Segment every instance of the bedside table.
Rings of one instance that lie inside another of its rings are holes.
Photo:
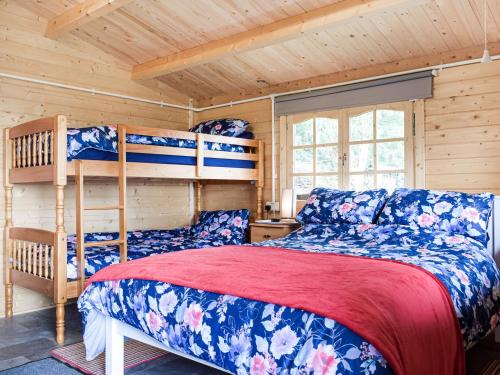
[[[272,239],[280,238],[285,236],[291,232],[299,228],[301,224],[294,222],[280,222],[276,223],[250,223],[250,242],[260,242]]]

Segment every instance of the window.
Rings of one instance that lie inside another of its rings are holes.
[[[292,183],[299,194],[308,194],[314,186],[328,186],[339,187],[339,171],[339,118],[337,113],[331,112],[315,115],[294,116],[293,124],[291,128],[291,158],[292,162],[291,167],[291,177]]]
[[[286,186],[295,188],[299,195],[307,194],[315,187],[321,186],[334,188],[359,190],[383,187],[391,191],[397,187],[413,186],[413,162],[412,103],[406,102],[335,111],[312,113],[287,116],[286,121],[286,143]]]

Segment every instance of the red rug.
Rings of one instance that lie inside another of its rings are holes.
[[[65,363],[87,374],[96,375],[105,375],[105,357],[103,353],[93,360],[88,362],[85,358],[84,342],[74,344],[55,349],[51,352],[52,356]],[[168,355],[167,352],[133,340],[126,340],[124,347],[124,362],[126,369],[131,368],[146,362]]]

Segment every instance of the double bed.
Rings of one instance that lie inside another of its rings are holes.
[[[262,298],[245,298],[248,294],[234,295],[213,292],[215,287],[195,288],[188,282],[180,284],[165,282],[162,278],[131,277],[124,268],[121,274],[115,268],[115,276],[92,279],[79,300],[79,307],[84,319],[87,356],[91,358],[106,349],[108,373],[120,373],[121,336],[133,337],[232,373],[266,374],[271,373],[308,373],[321,374],[348,373],[381,374],[398,373],[394,360],[381,353],[391,353],[384,347],[379,347],[366,338],[369,332],[352,329],[359,318],[354,316],[341,322],[309,310],[270,302],[263,291]],[[494,239],[490,224],[490,245],[486,246],[487,236],[479,235],[477,224],[481,225],[476,212],[466,207],[458,214],[473,221],[462,227],[445,215],[456,215],[458,211],[444,203],[429,203],[440,213],[448,231],[433,228],[425,211],[418,214],[418,220],[405,225],[394,223],[409,213],[395,209],[405,202],[395,201],[393,212],[386,211],[385,220],[377,219],[377,223],[350,223],[356,216],[351,216],[343,223],[325,222],[324,218],[317,219],[324,210],[307,213],[307,204],[302,213],[303,227],[283,238],[255,244],[250,249],[265,256],[281,250],[283,259],[293,253],[327,255],[338,260],[346,258],[360,260],[359,280],[352,274],[353,291],[372,288],[362,272],[361,261],[368,259],[381,263],[408,267],[435,281],[446,293],[460,340],[460,350],[468,349],[496,328],[500,311],[500,273],[493,258],[491,244]],[[421,333],[422,338],[446,324],[438,315],[430,324],[431,331]],[[384,206],[368,198],[368,205],[358,212],[379,211]],[[345,202],[337,205],[340,217],[346,209]],[[403,286],[394,284],[394,289],[412,290],[410,285]],[[365,299],[380,291],[372,289]],[[409,204],[409,209],[415,211],[415,204]],[[198,273],[194,269],[192,274],[195,279]],[[434,373],[442,371],[435,366]],[[259,288],[257,274],[255,286]],[[459,352],[455,358],[464,357]],[[435,353],[438,361],[441,353]],[[404,328],[399,333],[404,337]],[[452,338],[454,329],[448,334]]]

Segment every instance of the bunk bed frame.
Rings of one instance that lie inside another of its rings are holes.
[[[52,298],[56,306],[56,341],[60,344],[64,343],[65,303],[70,299],[78,297],[83,290],[85,282],[85,248],[91,246],[120,245],[120,262],[127,261],[126,198],[127,177],[142,178],[167,178],[193,180],[196,184],[195,199],[196,215],[201,209],[202,181],[219,180],[247,181],[254,182],[257,190],[256,217],[262,219],[262,198],[264,178],[264,146],[262,141],[155,128],[133,126],[122,124],[118,126],[118,161],[78,160],[67,161],[67,120],[65,116],[58,115],[24,123],[4,130],[4,152],[5,222],[4,236],[5,264],[5,316],[11,318],[13,314],[13,284],[18,285],[44,294]],[[39,183],[52,182],[56,192],[55,211],[55,231],[12,226],[12,193],[14,184]],[[76,223],[78,272],[76,280],[67,281],[67,236],[64,225],[64,190],[69,177],[76,180]],[[85,210],[119,210],[119,236],[117,240],[84,243],[84,214]],[[117,205],[88,207],[84,206],[83,189],[84,177],[104,177],[119,178],[119,197]],[[125,143],[127,134],[132,134],[183,139],[196,141],[196,149]],[[127,152],[151,154],[190,156],[196,158],[196,165],[183,165],[136,162],[127,162],[126,157]],[[204,166],[205,157],[225,159],[249,160],[255,162],[255,169]],[[243,153],[205,150],[204,142],[215,142],[248,147],[251,152]]]

